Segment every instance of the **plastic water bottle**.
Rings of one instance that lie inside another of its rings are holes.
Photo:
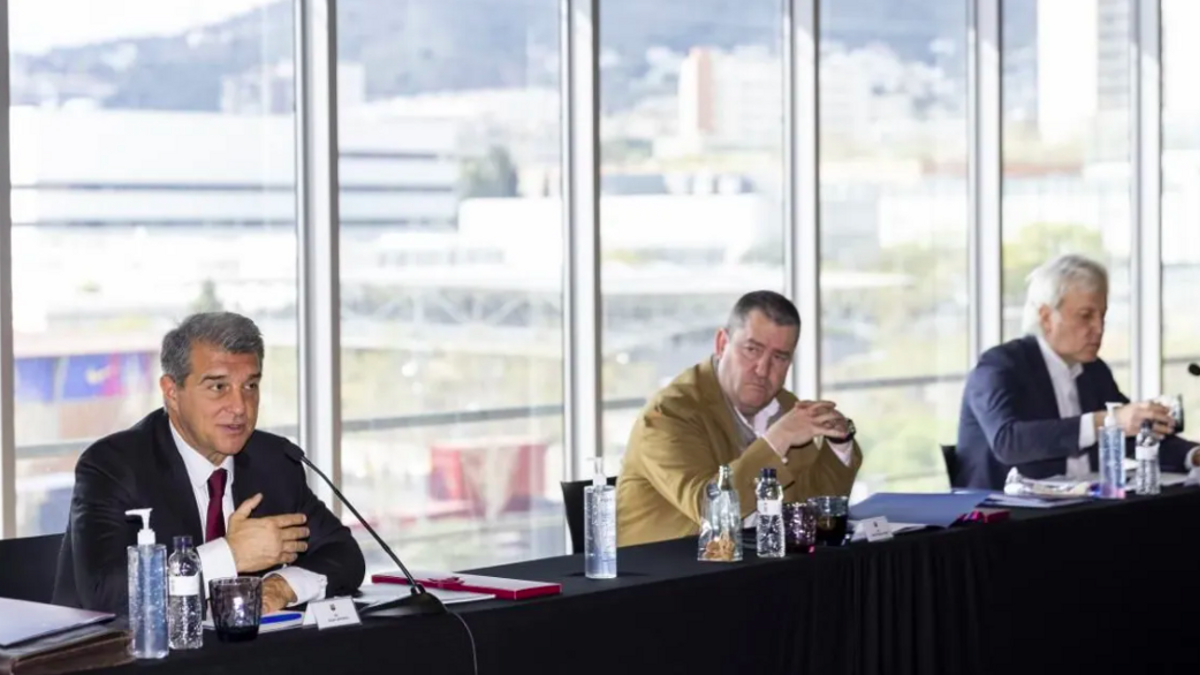
[[[616,512],[616,488],[607,484],[602,458],[595,458],[593,484],[584,488],[584,541],[585,573],[588,578],[597,579],[609,579],[617,577]]]
[[[169,646],[171,650],[199,649],[203,643],[203,614],[200,590],[201,574],[200,560],[190,536],[178,536],[173,539],[174,551],[168,561],[168,622]]]
[[[761,472],[756,488],[757,510],[757,531],[756,540],[758,556],[772,558],[785,556],[785,543],[782,510],[783,491],[777,480],[775,468],[765,467]]]
[[[155,533],[149,526],[151,509],[136,509],[125,512],[127,516],[141,517],[144,524],[137,537],[137,545],[127,547],[128,600],[129,604],[129,623],[132,636],[130,652],[136,659],[158,659],[166,657],[169,652],[168,629],[166,609],[167,561],[166,546],[156,543]]]
[[[1139,495],[1155,495],[1161,492],[1159,457],[1160,442],[1157,436],[1153,431],[1153,421],[1144,419],[1136,441],[1135,456],[1137,462],[1136,491]]]
[[[1101,479],[1100,484],[1100,497],[1106,499],[1123,499],[1125,495],[1125,473],[1123,463],[1125,452],[1124,434],[1116,419],[1116,410],[1120,403],[1107,403],[1108,410],[1100,436],[1099,453]]]
[[[741,509],[739,495],[733,486],[732,469],[729,465],[720,465],[716,482],[707,484],[705,506],[698,539],[698,561],[737,562],[742,561],[742,536],[743,516]]]

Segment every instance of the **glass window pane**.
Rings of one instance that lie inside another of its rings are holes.
[[[367,0],[338,6],[343,446],[344,491],[403,558],[423,568],[451,570],[561,554],[565,543],[559,480],[562,474],[562,209],[558,194],[560,170],[559,4],[554,0]],[[369,570],[395,567],[373,542],[362,535]]]
[[[1200,282],[1200,89],[1195,86],[1194,67],[1200,60],[1200,41],[1195,38],[1200,29],[1200,4],[1189,0],[1163,0],[1161,7],[1162,18],[1163,156],[1162,160],[1163,284],[1163,393],[1181,394],[1192,425],[1188,437],[1200,438],[1200,378],[1188,374],[1187,363],[1200,361],[1200,315],[1194,309]]]
[[[65,527],[77,454],[98,437],[128,427],[160,405],[158,356],[162,335],[193,310],[223,308],[249,315],[263,330],[267,344],[259,428],[288,432],[297,421],[296,342],[296,277],[292,92],[292,15],[290,5],[257,0],[124,0],[121,13],[93,0],[11,0],[10,7],[14,342],[16,362],[17,514],[19,536],[60,531]]]
[[[967,134],[967,5],[962,0],[897,4],[891,0],[825,0],[821,3],[820,114],[822,361],[822,398],[833,400],[846,415],[864,420],[856,426],[865,456],[856,491],[944,489],[948,482],[938,444],[954,442],[968,349],[967,245],[968,237]]]
[[[733,5],[722,0],[606,0],[601,4],[602,74],[602,166],[603,390],[606,401],[604,436],[612,471],[616,470],[636,414],[645,399],[686,368],[712,355],[715,333],[740,295],[755,289],[783,290],[783,116],[782,7],[779,0],[754,0]]]
[[[1006,340],[1026,334],[1021,320],[1026,277],[1036,266],[1061,253],[1080,253],[1106,264],[1110,278],[1107,323],[1101,356],[1112,368],[1118,385],[1129,395],[1130,309],[1130,89],[1128,56],[1131,22],[1127,0],[1004,0],[1003,159],[1003,241],[1004,333]]]

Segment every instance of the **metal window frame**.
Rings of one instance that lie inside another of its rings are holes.
[[[969,357],[972,365],[989,348],[1003,341],[1003,285],[1002,204],[1003,177],[1002,86],[1002,0],[968,0],[968,197]]]
[[[341,407],[338,152],[336,0],[295,0],[295,109],[296,195],[298,302],[299,441],[312,460],[338,485],[342,484],[341,449],[342,424]],[[341,505],[322,481],[311,481],[315,491],[335,513],[340,515]]]
[[[1142,400],[1162,393],[1163,380],[1162,245],[1162,99],[1161,0],[1129,0],[1131,15],[1129,62],[1130,73],[1131,159],[1131,238],[1130,242],[1132,334],[1131,338],[1132,386],[1135,399]]]
[[[16,482],[14,345],[13,322],[12,247],[10,109],[8,4],[0,1],[0,145],[2,156],[0,160],[0,538],[16,537]]]
[[[784,126],[784,215],[785,285],[786,293],[796,305],[801,317],[800,339],[789,378],[792,389],[800,398],[818,398],[821,386],[820,207],[819,90],[820,0],[785,0],[783,28],[785,121]]]
[[[601,271],[600,259],[599,112],[600,85],[599,62],[600,34],[599,0],[560,0],[560,63],[563,172],[562,176],[563,242],[563,360],[564,480],[582,478],[591,458],[604,456],[601,366],[602,322]]]

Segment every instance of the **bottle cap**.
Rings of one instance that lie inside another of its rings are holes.
[[[777,474],[776,473],[776,469],[773,467],[762,467],[760,474],[761,478],[766,479],[775,479]]]
[[[154,531],[149,526],[151,513],[152,509],[147,508],[143,509],[132,509],[125,512],[126,516],[142,518],[143,528],[138,532],[137,541],[137,545],[152,545],[156,543],[156,539]]]
[[[1152,431],[1154,422],[1150,419],[1146,419],[1141,422],[1140,429],[1146,431]]]

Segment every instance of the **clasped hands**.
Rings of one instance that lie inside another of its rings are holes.
[[[817,401],[799,401],[788,411],[768,428],[763,437],[781,457],[785,456],[790,448],[807,444],[818,435],[836,438],[843,438],[848,435],[847,420],[836,408],[836,402],[819,400]]]

